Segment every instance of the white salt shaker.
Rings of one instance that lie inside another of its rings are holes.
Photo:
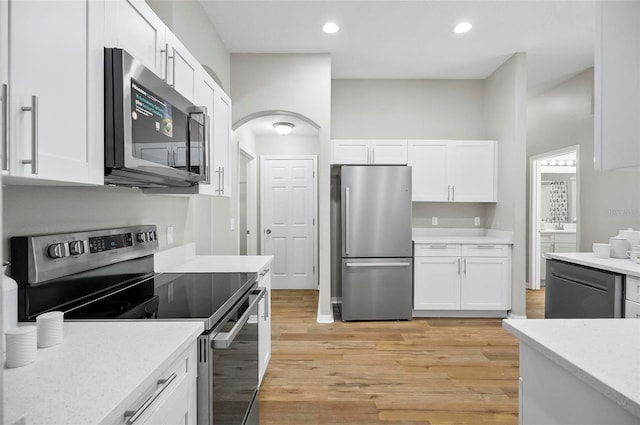
[[[5,333],[7,346],[6,347],[6,367],[13,368],[24,366],[34,362],[36,360],[37,344],[37,330],[36,326],[24,326],[8,329]]]
[[[62,343],[63,337],[63,319],[64,313],[60,311],[50,311],[52,312],[43,313],[36,317],[37,331],[37,346],[41,348],[50,347]]]

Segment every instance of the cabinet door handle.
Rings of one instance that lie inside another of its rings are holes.
[[[452,190],[452,199],[450,200],[455,201],[455,186],[453,185],[451,186]]]
[[[450,199],[451,187],[449,184],[447,187],[447,201],[448,201],[452,200]]]
[[[164,379],[159,379],[156,384],[160,386],[156,390],[138,409],[125,411],[124,417],[129,419],[127,419],[126,424],[129,425],[133,424],[144,412],[161,394],[175,379],[176,379],[177,375],[174,371],[168,378]]]
[[[375,164],[375,148],[372,147],[371,150],[371,163],[374,164]]]
[[[221,171],[222,178],[221,191],[224,196],[225,188],[225,169],[226,168],[222,167],[222,173]]]
[[[466,258],[464,258],[463,261],[463,272],[466,276],[467,272],[467,265]]]
[[[460,268],[461,259],[459,257],[457,260],[457,274],[460,275],[460,270],[461,266]]]
[[[264,319],[267,320],[270,314],[269,311],[269,291],[267,290],[265,290],[265,294],[264,298],[265,302],[265,310]]]
[[[167,84],[168,84],[173,88],[175,88],[175,66],[176,68],[175,61],[175,48],[174,50],[174,54],[170,56],[167,49]],[[168,61],[171,60],[172,64],[172,71],[171,78],[172,82],[170,83],[169,84],[168,77]],[[167,44],[167,48],[168,50],[168,46]]]
[[[3,83],[1,96],[2,104],[2,156],[3,154],[2,163],[2,170],[8,170],[8,158],[9,154],[8,135],[8,123],[9,117],[8,110],[9,112],[8,103],[8,85]]]
[[[38,159],[37,161],[38,153],[38,96],[31,96],[31,106],[27,106],[20,108],[26,112],[31,112],[32,116],[31,123],[31,160],[22,160],[22,164],[31,164],[31,170],[32,174],[38,174]]]
[[[163,53],[164,55],[164,67],[165,73],[164,80],[167,84],[168,82],[168,51],[169,47],[168,44],[165,44],[165,48],[160,51],[162,56]]]

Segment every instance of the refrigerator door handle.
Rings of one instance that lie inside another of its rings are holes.
[[[349,232],[350,216],[350,188],[346,186],[345,191],[345,255],[348,255],[350,250],[350,236]]]
[[[365,267],[363,268],[370,267],[407,267],[412,264],[409,262],[375,262],[363,263],[347,262],[345,267]]]

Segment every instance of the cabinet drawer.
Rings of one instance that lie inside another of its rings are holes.
[[[540,237],[541,243],[553,243],[553,235],[551,234],[541,234]]]
[[[568,243],[575,244],[576,242],[576,235],[572,233],[573,234],[555,234],[554,236],[556,244],[557,243]]]
[[[492,257],[506,257],[508,254],[508,245],[481,244],[475,245],[462,245],[462,256],[469,256]]]
[[[630,318],[635,319],[640,318],[640,303],[635,302],[627,299],[626,301],[625,299],[625,318]]]
[[[423,256],[460,256],[461,250],[460,245],[453,244],[416,244],[414,256],[418,257]]]
[[[640,278],[633,276],[626,276],[626,280],[625,297],[627,300],[631,300],[640,303]]]

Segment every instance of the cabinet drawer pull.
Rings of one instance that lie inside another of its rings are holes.
[[[429,245],[429,249],[446,249],[449,248],[445,245]]]
[[[2,170],[8,170],[8,158],[9,154],[8,133],[9,110],[8,105],[8,85],[3,83],[2,88],[2,92],[1,96],[2,104],[2,153],[3,156],[2,161]]]
[[[476,245],[476,248],[481,249],[492,249],[496,247],[493,245]]]
[[[129,425],[133,424],[144,412],[161,394],[175,379],[176,379],[177,375],[174,371],[168,378],[164,379],[159,379],[157,382],[158,387],[154,393],[141,405],[138,409],[125,411],[124,417],[129,419],[127,419],[126,424]]]
[[[31,123],[31,160],[22,160],[22,164],[31,164],[32,174],[38,174],[38,160],[37,162],[38,154],[38,96],[31,96],[31,106],[27,106],[20,108],[25,112],[31,112],[32,116]]]

